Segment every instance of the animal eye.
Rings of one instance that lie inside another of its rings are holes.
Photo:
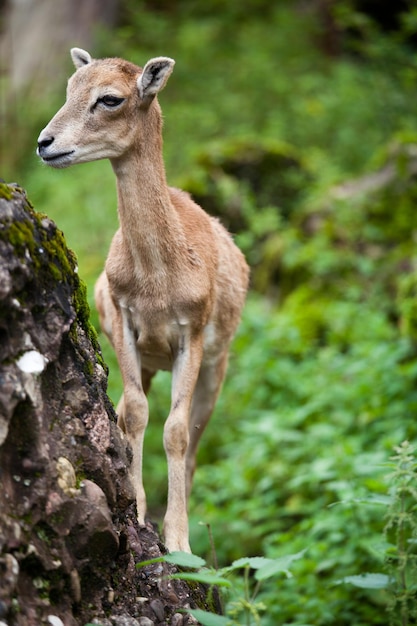
[[[110,95],[106,95],[100,98],[99,98],[97,102],[103,104],[107,107],[113,108],[116,107],[121,104],[124,100],[124,98],[119,97]]]

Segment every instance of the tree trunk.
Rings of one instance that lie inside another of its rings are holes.
[[[66,79],[65,68],[69,58],[69,48],[74,46],[90,48],[94,43],[94,37],[101,25],[111,26],[115,24],[119,0],[24,0],[9,0],[3,9],[3,25],[0,43],[1,61],[6,65],[2,69],[10,79],[9,89],[13,92],[18,92],[29,86],[33,86],[33,94],[43,93],[55,86],[57,77],[63,76],[61,82]]]

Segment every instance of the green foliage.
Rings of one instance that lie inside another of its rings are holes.
[[[140,563],[137,568],[163,561],[188,570],[171,575],[181,580],[199,582],[210,587],[217,586],[223,589],[224,617],[200,609],[188,611],[204,626],[230,626],[284,623],[290,614],[288,605],[291,595],[285,587],[285,579],[280,578],[275,586],[261,593],[261,584],[283,573],[290,580],[294,566],[298,614],[289,619],[289,623],[333,623],[335,609],[343,622],[348,619],[364,625],[368,623],[385,624],[387,611],[390,615],[390,623],[407,626],[416,615],[417,533],[417,492],[416,488],[417,468],[415,448],[406,441],[398,448],[390,466],[393,472],[379,484],[390,495],[368,492],[363,498],[343,500],[338,504],[354,506],[356,519],[353,526],[350,522],[346,533],[350,538],[350,550],[355,539],[351,531],[356,527],[362,551],[366,545],[365,536],[372,520],[365,511],[383,506],[386,510],[386,523],[382,529],[379,523],[380,536],[374,535],[373,543],[368,546],[368,561],[387,567],[388,574],[377,572],[348,575],[339,580],[333,579],[331,586],[326,588],[326,604],[320,600],[316,606],[310,598],[307,606],[303,606],[300,584],[302,571],[310,567],[305,548],[298,553],[274,558],[256,557],[243,557],[236,560],[229,566],[215,569],[206,567],[205,561],[196,555],[178,552]],[[332,565],[330,555],[324,555],[322,549],[317,552],[318,542],[307,551],[316,553],[316,576],[322,577]],[[337,527],[336,515],[332,517],[333,533],[339,535],[337,543],[342,540],[342,529]],[[355,560],[345,559],[344,566],[359,561],[358,555]],[[366,603],[361,611],[355,603],[360,601]],[[370,488],[375,489],[377,482],[369,481]],[[329,530],[330,526],[323,524],[321,530]],[[298,562],[300,566],[298,572],[293,564]],[[356,602],[350,607],[352,595]],[[356,589],[356,595],[349,592],[352,588]],[[378,515],[373,521],[380,520]],[[346,551],[345,541],[342,548]]]
[[[415,349],[410,339],[400,339],[380,311],[363,305],[359,317],[356,306],[346,303],[328,304],[324,319],[326,342],[304,326],[310,318],[305,302],[301,301],[299,310],[273,309],[260,298],[251,298],[246,308],[244,322],[236,338],[229,376],[212,422],[208,428],[193,491],[191,506],[192,545],[198,554],[207,550],[205,538],[196,522],[202,519],[212,527],[220,562],[228,562],[245,554],[261,553],[275,559],[284,548],[293,554],[308,547],[307,556],[294,566],[294,578],[264,589],[261,599],[269,608],[263,624],[297,623],[334,624],[335,614],[340,623],[383,624],[386,617],[379,607],[385,602],[383,592],[368,592],[334,585],[337,580],[357,572],[368,572],[374,563],[374,552],[382,531],[379,503],[375,501],[368,507],[361,506],[360,499],[370,490],[381,494],[385,492],[382,463],[396,442],[416,435],[415,421],[407,417],[416,414]],[[275,597],[285,598],[281,606],[276,606]],[[349,504],[331,505],[349,500]]]
[[[384,32],[350,0],[329,3],[339,49],[331,55],[323,53],[324,22],[315,7],[323,3],[265,2],[202,3],[198,0],[150,3],[124,1],[124,21],[113,34],[103,33],[93,55],[119,55],[142,65],[151,56],[166,54],[177,60],[174,74],[160,98],[165,118],[165,157],[169,182],[190,189],[209,211],[228,224],[252,265],[252,289],[231,354],[228,378],[202,442],[191,503],[191,543],[195,552],[209,555],[210,547],[201,519],[212,527],[220,567],[258,553],[274,562],[289,554],[306,553],[291,565],[292,577],[271,577],[263,582],[255,603],[263,603],[262,626],[297,625],[386,626],[388,604],[395,601],[392,615],[413,619],[413,586],[398,579],[406,555],[406,572],[414,571],[414,530],[400,525],[401,509],[391,510],[386,520],[392,520],[384,538],[382,512],[395,502],[387,497],[384,463],[398,441],[417,441],[417,273],[416,234],[417,54],[409,49],[416,32],[416,8],[401,13],[396,31]],[[6,175],[26,188],[36,207],[56,220],[78,257],[79,273],[87,282],[93,322],[98,325],[91,293],[117,225],[115,183],[108,163],[94,163],[59,172],[41,167],[33,154],[36,136],[64,99],[63,87],[53,100],[35,107],[18,101],[8,114]],[[170,401],[170,375],[157,375],[151,396],[151,420],[145,443],[145,475],[150,515],[159,517],[165,505],[166,469],[162,446],[162,427]],[[110,371],[109,392],[116,403],[122,390],[116,360],[104,337],[99,336]],[[415,515],[410,493],[403,500],[410,515]],[[249,568],[247,584],[257,584],[254,570]],[[398,477],[391,492],[400,494]]]
[[[299,553],[275,559],[267,559],[263,557],[246,557],[236,560],[229,566],[217,570],[205,567],[205,561],[196,555],[180,552],[176,552],[137,564],[138,569],[147,565],[164,561],[182,568],[199,569],[193,572],[188,571],[172,574],[169,578],[196,582],[213,587],[221,587],[227,589],[227,602],[224,610],[225,616],[221,616],[199,609],[189,609],[189,613],[199,620],[203,626],[237,626],[241,623],[240,618],[244,618],[244,624],[257,626],[261,624],[261,613],[266,610],[265,605],[257,600],[261,582],[281,574],[291,577],[289,569],[293,562],[301,558],[305,551]],[[253,578],[249,575],[254,571]],[[239,576],[242,569],[244,574]]]
[[[415,623],[413,619],[417,617],[417,474],[416,448],[406,441],[400,446],[396,448],[396,455],[392,457],[393,465],[393,471],[390,477],[392,498],[387,514],[387,521],[384,530],[388,544],[386,561],[391,582],[389,589],[391,593],[390,612],[390,624],[404,626]]]
[[[380,550],[385,556],[385,568],[389,574],[374,573],[346,576],[341,582],[351,584],[356,587],[369,590],[376,589],[387,589],[388,596],[387,607],[390,614],[390,624],[404,626],[412,623],[417,614],[416,594],[417,558],[416,546],[417,542],[417,491],[416,487],[417,469],[416,448],[406,440],[400,446],[395,447],[396,455],[391,458],[392,473],[388,477],[389,491],[390,495],[385,498],[369,498],[364,500],[365,503],[377,502],[386,507],[386,523],[383,531],[385,535],[385,543],[381,543]]]

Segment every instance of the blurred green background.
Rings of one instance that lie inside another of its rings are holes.
[[[150,56],[168,55],[176,59],[175,70],[160,98],[165,120],[164,151],[169,183],[188,189],[207,211],[218,216],[234,235],[252,268],[252,287],[230,359],[229,374],[211,422],[202,440],[190,509],[192,550],[205,556],[210,550],[205,524],[210,524],[221,566],[240,556],[262,554],[273,558],[307,549],[305,556],[293,565],[293,578],[266,583],[261,596],[266,606],[263,625],[292,624],[387,625],[388,592],[338,584],[347,575],[384,571],[387,550],[382,506],[358,503],[368,494],[387,494],[386,464],[394,447],[406,439],[416,441],[417,377],[417,9],[414,2],[340,0],[278,1],[120,0],[108,25],[93,20],[88,31],[92,56],[121,56],[143,66]],[[23,185],[36,209],[53,217],[78,257],[80,275],[87,284],[93,322],[98,328],[92,293],[117,224],[115,182],[109,162],[97,162],[60,171],[44,168],[35,155],[36,137],[65,99],[65,80],[72,72],[68,47],[82,45],[85,39],[75,36],[61,45],[64,55],[59,70],[15,88],[8,67],[2,72],[2,178]],[[146,440],[145,475],[151,518],[162,519],[166,495],[166,468],[162,445],[162,426],[169,407],[170,376],[159,373],[151,393],[151,418]],[[116,404],[121,391],[117,363],[104,337],[100,335],[104,356],[110,368],[109,393]],[[2,26],[7,29],[6,11],[3,7]],[[13,55],[18,55],[19,42],[16,36]]]

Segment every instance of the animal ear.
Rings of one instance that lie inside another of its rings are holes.
[[[90,63],[91,63],[92,59],[91,55],[86,51],[82,49],[78,48],[72,48],[70,52],[72,60],[77,70],[78,69]]]
[[[145,66],[142,73],[137,80],[137,84],[140,97],[149,103],[154,98],[157,93],[163,89],[169,77],[173,70],[175,62],[173,59],[166,57],[156,57],[148,61]]]

